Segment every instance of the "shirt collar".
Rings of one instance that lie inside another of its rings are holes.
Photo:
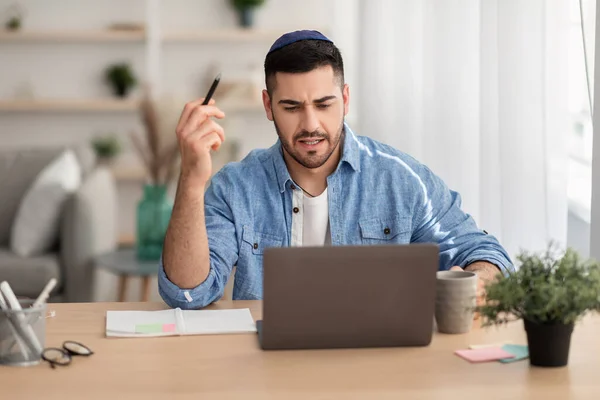
[[[359,150],[361,146],[356,136],[346,122],[344,122],[345,132],[345,136],[344,143],[343,152],[340,164],[344,162],[349,164],[355,172],[360,172],[360,157]]]
[[[336,170],[339,169],[341,164],[346,163],[356,172],[360,171],[359,143],[356,136],[344,121],[345,135],[343,143],[342,156],[339,164]],[[269,149],[272,156],[275,172],[281,194],[286,190],[286,185],[292,180],[283,157],[283,151],[280,139]]]

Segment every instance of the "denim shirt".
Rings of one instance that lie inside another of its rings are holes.
[[[509,257],[495,237],[480,230],[471,216],[461,210],[461,199],[459,194],[449,189],[441,179],[425,166],[405,153],[369,138],[355,135],[346,124],[341,159],[335,171],[327,178],[329,219],[332,245],[363,245],[404,244],[421,242],[436,243],[439,247],[439,270],[446,270],[455,265],[463,267],[475,261],[489,261],[506,273],[514,268]],[[281,144],[278,140],[271,148],[251,151],[242,161],[230,163],[214,174],[205,194],[205,215],[210,257],[210,270],[207,279],[195,288],[181,289],[168,279],[160,261],[158,279],[159,293],[169,306],[190,309],[203,307],[221,298],[232,269],[236,265],[233,299],[261,299],[263,291],[263,253],[266,248],[290,246],[292,214],[292,191],[297,189],[284,162]]]

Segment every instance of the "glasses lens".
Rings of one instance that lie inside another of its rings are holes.
[[[63,344],[64,348],[73,354],[82,355],[90,355],[94,353],[87,347],[79,343],[71,341],[68,341]]]
[[[42,354],[42,358],[47,361],[51,363],[61,365],[67,365],[70,361],[70,356],[65,352],[59,349],[50,348],[45,350]]]

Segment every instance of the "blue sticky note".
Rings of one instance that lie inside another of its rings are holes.
[[[509,363],[522,360],[528,358],[528,346],[522,345],[507,344],[502,346],[503,350],[514,355],[516,357],[512,358],[500,359],[499,361],[503,363]]]

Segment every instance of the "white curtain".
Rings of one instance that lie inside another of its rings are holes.
[[[495,235],[513,256],[521,249],[542,250],[551,239],[566,245],[567,223],[567,137],[569,126],[567,96],[567,60],[569,0],[363,0],[360,4],[359,20],[360,40],[358,85],[360,98],[353,97],[353,111],[358,113],[358,132],[386,142],[412,155],[440,175],[451,188],[460,192],[463,199],[463,209],[474,216],[480,227]]]

